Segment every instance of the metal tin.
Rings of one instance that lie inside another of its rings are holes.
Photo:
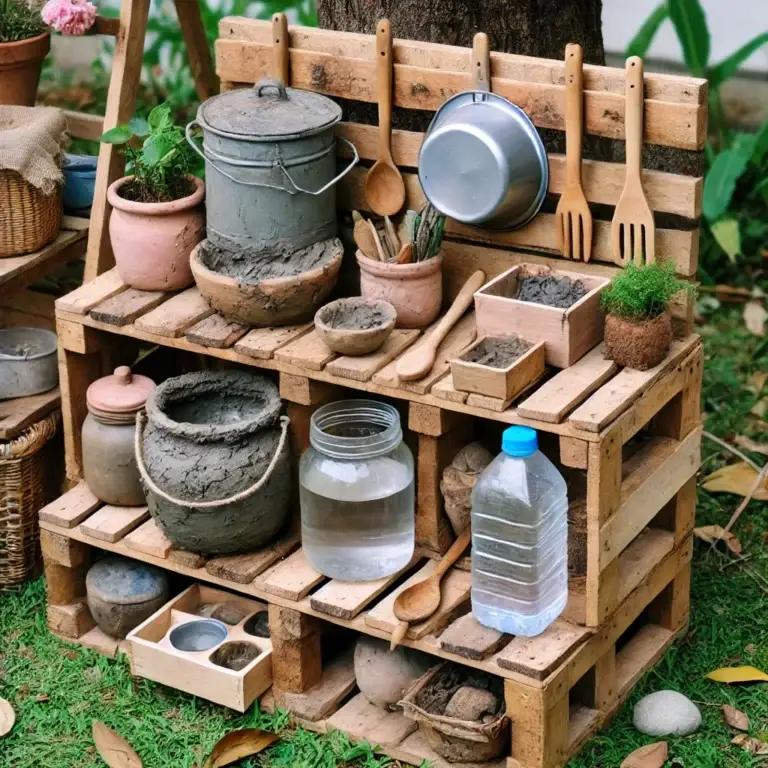
[[[340,174],[336,172],[336,139],[334,127],[341,119],[341,108],[329,98],[315,93],[285,87],[275,81],[263,81],[251,89],[223,93],[208,100],[199,108],[196,120],[187,126],[187,140],[206,161],[207,213],[207,235],[211,243],[228,249],[257,251],[303,248],[337,235],[335,185],[358,161],[358,154],[352,144],[354,158]],[[203,149],[199,147],[190,134],[196,125],[203,130]]]
[[[0,330],[0,399],[23,397],[43,393],[55,388],[58,384],[57,337],[53,332],[39,328],[17,327]]]
[[[447,100],[436,114],[428,130],[420,151],[419,162],[419,178],[426,196],[440,212],[460,222],[500,230],[509,230],[523,226],[538,212],[546,196],[549,178],[546,150],[536,129],[524,111],[501,96],[480,90],[462,92]]]

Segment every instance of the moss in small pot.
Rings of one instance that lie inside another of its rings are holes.
[[[665,356],[673,336],[671,319],[668,310],[672,298],[682,290],[691,293],[695,291],[694,285],[677,279],[673,262],[662,262],[643,265],[628,264],[622,272],[616,276],[602,294],[601,303],[607,314],[605,325],[605,356],[623,366],[639,370],[646,370],[660,363]]]

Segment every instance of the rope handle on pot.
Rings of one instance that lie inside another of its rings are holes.
[[[174,497],[161,490],[150,477],[144,464],[141,446],[144,429],[147,419],[145,411],[140,411],[137,415],[135,437],[135,455],[138,469],[143,482],[151,492],[169,503],[179,506],[192,509],[211,509],[242,501],[257,492],[269,481],[286,444],[290,419],[285,416],[280,416],[281,426],[281,435],[275,452],[267,468],[261,478],[248,488],[241,491],[234,495],[224,499],[201,502],[196,502],[181,500]]]

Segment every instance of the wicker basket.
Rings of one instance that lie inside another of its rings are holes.
[[[60,441],[54,439],[60,431],[61,413],[57,410],[10,441],[0,441],[0,590],[17,587],[38,574],[40,564],[38,511],[56,495],[61,474],[62,456]]]
[[[62,217],[62,204],[61,187],[57,186],[54,194],[46,195],[25,181],[17,171],[2,169],[0,173],[0,258],[38,251],[55,239],[59,231]]]

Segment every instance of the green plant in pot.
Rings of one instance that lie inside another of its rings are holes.
[[[187,143],[183,129],[175,125],[168,105],[164,104],[153,109],[147,119],[135,116],[128,125],[118,126],[103,134],[100,141],[123,146],[130,174],[114,182],[108,189],[108,201],[112,208],[110,220],[110,236],[117,269],[124,282],[140,290],[179,290],[194,283],[189,261],[190,252],[205,235],[205,220],[203,202],[205,191],[204,182],[192,174],[197,168],[197,158]]]
[[[0,105],[13,105],[34,106],[43,60],[50,49],[50,34],[37,9],[30,6],[26,0],[0,0]]]
[[[694,292],[694,286],[676,278],[674,262],[664,262],[641,265],[629,264],[613,280],[601,295],[601,303],[607,314],[605,324],[605,356],[623,366],[639,370],[646,370],[660,363],[665,356],[673,336],[672,323],[668,308],[673,297],[681,291]]]

